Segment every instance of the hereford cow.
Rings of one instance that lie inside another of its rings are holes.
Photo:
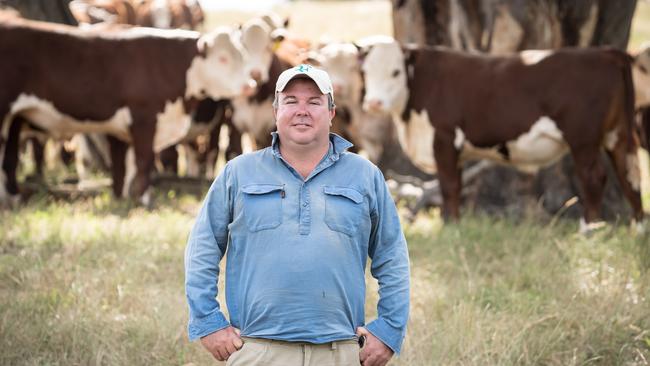
[[[264,20],[255,18],[244,24],[242,30],[242,43],[250,56],[247,65],[249,73],[258,82],[258,87],[253,96],[240,96],[232,99],[233,114],[231,120],[240,132],[249,134],[254,144],[257,149],[269,146],[271,142],[271,133],[275,128],[275,119],[273,115],[272,103],[275,95],[275,84],[281,72],[291,67],[288,63],[281,60],[274,52],[271,30]]]
[[[80,24],[95,24],[99,23],[122,24],[127,24],[167,29],[178,28],[195,30],[202,26],[204,19],[204,12],[197,0],[73,0],[69,5],[71,12]]]
[[[601,49],[545,51],[527,51],[507,57],[470,55],[439,48],[416,48],[402,49],[397,42],[391,41],[370,46],[362,66],[366,90],[363,106],[366,110],[393,114],[401,144],[416,162],[433,164],[437,166],[443,198],[443,213],[446,218],[458,218],[461,186],[460,159],[466,157],[485,157],[531,171],[556,161],[567,152],[571,153],[582,189],[582,199],[584,207],[584,223],[591,223],[599,218],[603,190],[606,177],[600,153],[603,146],[612,159],[621,187],[633,210],[637,223],[643,218],[640,194],[640,178],[637,155],[638,143],[633,124],[634,98],[629,55],[612,49]]]
[[[330,75],[336,99],[337,113],[333,121],[332,131],[344,136],[358,146],[373,163],[377,164],[384,173],[389,176],[391,171],[400,175],[412,176],[424,180],[433,179],[432,175],[417,169],[408,159],[400,148],[396,133],[390,116],[370,114],[362,110],[361,103],[363,88],[363,83],[359,61],[358,45],[347,43],[330,43],[318,50],[316,62]],[[359,43],[372,42],[372,39],[363,39]]]
[[[231,29],[220,29],[200,37],[198,33],[187,31],[166,31],[143,28],[130,28],[104,34],[96,30],[82,30],[62,25],[14,19],[0,22],[0,98],[0,120],[1,126],[0,159],[4,173],[0,177],[0,201],[7,201],[7,195],[17,196],[16,168],[21,124],[28,123],[59,137],[69,137],[78,132],[103,132],[111,135],[110,142],[114,193],[119,196],[123,188],[133,197],[142,198],[149,186],[154,153],[180,140],[190,128],[190,115],[199,101],[208,97],[217,100],[250,92],[256,83],[244,73],[245,52]],[[126,172],[127,182],[123,181],[127,166],[137,167]],[[129,141],[133,147],[126,153]]]

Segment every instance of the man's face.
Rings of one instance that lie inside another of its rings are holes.
[[[330,122],[334,116],[335,112],[328,109],[327,95],[322,94],[314,82],[310,79],[293,79],[278,96],[278,107],[275,111],[276,125],[282,144],[306,147],[321,147],[328,144],[329,138]]]

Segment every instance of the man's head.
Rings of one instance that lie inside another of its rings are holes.
[[[300,65],[283,72],[279,77],[276,86],[275,99],[273,105],[277,129],[283,144],[306,147],[315,146],[323,147],[329,142],[329,129],[331,121],[335,114],[332,84],[327,73],[310,65]]]
[[[328,109],[333,111],[335,107],[332,83],[328,73],[311,65],[306,64],[302,64],[289,69],[288,69],[281,73],[277,80],[275,94],[275,98],[272,106],[277,109],[278,105],[278,96],[287,86],[290,82],[296,79],[311,79],[323,94],[327,95],[328,103]]]

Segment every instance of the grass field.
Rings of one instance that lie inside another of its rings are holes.
[[[412,301],[411,316],[403,353],[391,365],[646,365],[650,360],[650,243],[647,237],[635,237],[627,227],[611,224],[587,238],[577,235],[577,222],[526,217],[500,219],[469,215],[460,224],[443,226],[436,211],[421,213],[413,223],[404,223],[412,264]],[[115,200],[107,193],[66,202],[37,194],[28,204],[12,211],[0,211],[0,365],[206,365],[215,363],[199,344],[188,342],[186,332],[187,311],[183,286],[183,253],[186,239],[202,198],[180,191],[158,191],[155,208],[148,210]],[[390,34],[387,2],[331,2],[297,3],[277,11],[292,15],[293,27],[305,27],[302,33],[317,40],[321,34],[342,40],[378,33]],[[644,18],[635,18],[632,44],[650,37],[650,7],[646,1],[638,1]],[[211,25],[246,19],[251,14],[228,13],[210,14]],[[369,277],[367,316],[371,320],[375,313],[377,284]],[[644,169],[645,208],[650,209],[648,170]],[[643,167],[648,168],[648,159],[644,153]],[[357,22],[361,13],[367,22]]]
[[[650,271],[650,248],[644,240],[632,237],[626,227],[609,226],[587,239],[576,235],[576,222],[541,222],[534,218],[496,220],[485,217],[468,217],[459,225],[443,226],[435,213],[422,214],[405,228],[412,262],[412,313],[403,354],[392,365],[645,365],[650,355]],[[197,343],[189,344],[185,333],[186,307],[183,291],[183,249],[199,202],[197,197],[184,194],[157,196],[157,208],[150,211],[113,201],[108,194],[67,203],[35,197],[29,205],[12,212],[0,212],[0,365],[204,365],[213,362]],[[374,315],[376,282],[370,281],[367,311],[369,319]]]

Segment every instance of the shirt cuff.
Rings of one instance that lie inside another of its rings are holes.
[[[390,326],[385,320],[379,318],[367,324],[366,329],[385,344],[387,346],[396,354],[400,353],[402,344],[405,334],[405,330],[401,330]]]
[[[200,338],[230,326],[230,324],[221,311],[217,311],[202,318],[198,318],[190,319],[188,326],[188,330],[189,340],[193,341]]]

